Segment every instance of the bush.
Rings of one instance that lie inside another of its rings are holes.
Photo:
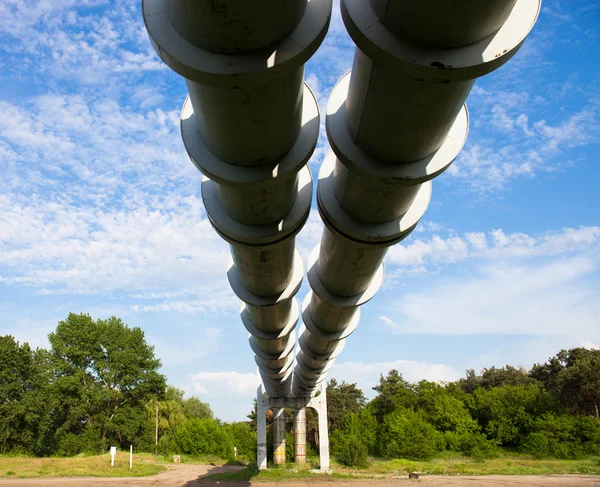
[[[256,434],[250,427],[248,423],[241,422],[237,423],[232,423],[225,426],[232,439],[234,445],[237,449],[238,456],[244,457],[251,461],[256,460],[256,453],[257,439]]]
[[[562,459],[572,459],[591,454],[597,454],[600,450],[600,426],[592,417],[582,416],[556,415],[549,413],[543,415],[536,420],[533,427],[534,431],[525,437],[520,446],[520,450],[539,458],[543,458],[549,456]]]
[[[364,409],[357,413],[349,413],[344,416],[342,421],[341,427],[332,431],[330,437],[330,443],[331,451],[337,455],[341,454],[341,450],[347,441],[349,437],[353,436],[360,439],[363,444],[367,447],[368,453],[374,454],[376,449],[376,441],[377,423],[375,417],[370,414],[368,410]]]
[[[426,459],[445,449],[446,442],[442,433],[438,431],[418,413],[408,409],[399,409],[384,417],[384,422],[381,426],[379,433],[378,445],[380,453],[384,456],[394,458]]]
[[[295,458],[295,449],[294,432],[292,431],[286,431],[286,462],[293,462]]]
[[[498,456],[500,452],[498,446],[493,442],[487,439],[484,434],[475,432],[469,433],[459,433],[448,431],[443,434],[446,441],[446,448],[452,451],[461,452],[478,460],[489,458],[494,458]]]
[[[368,466],[368,451],[367,447],[360,439],[353,435],[346,438],[344,443],[340,447],[339,461],[346,466],[365,468]]]
[[[523,441],[520,449],[522,452],[530,454],[536,458],[540,459],[548,457],[550,453],[550,449],[549,446],[550,442],[546,434],[541,432],[533,432],[528,435]]]
[[[196,456],[205,455],[213,455],[225,459],[229,459],[233,458],[233,441],[226,425],[219,424],[216,420],[207,418],[203,419],[192,419],[187,421],[180,426],[174,434],[170,444],[171,450],[178,453]]]

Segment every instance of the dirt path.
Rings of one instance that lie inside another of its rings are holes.
[[[435,487],[455,487],[459,486],[480,487],[600,487],[600,476],[560,475],[551,476],[437,476],[423,477],[418,481],[410,481],[405,478],[393,478],[382,480],[368,480],[342,481],[317,476],[309,481],[299,481],[271,484],[283,487],[298,487],[304,485],[312,487],[354,487],[366,485],[373,487],[396,487],[400,485],[421,485]],[[234,471],[241,468],[230,466],[220,467],[185,464],[170,466],[167,471],[155,476],[145,477],[95,478],[82,477],[60,478],[6,479],[0,480],[0,487],[56,487],[60,486],[75,487],[117,487],[159,487],[233,487],[259,485],[265,485],[258,482],[245,482],[229,483],[198,479],[209,474]]]

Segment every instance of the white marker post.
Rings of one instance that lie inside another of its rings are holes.
[[[116,454],[116,448],[117,447],[113,446],[110,448],[111,460],[111,467],[114,467],[114,463]]]
[[[131,470],[133,463],[133,447],[134,446],[130,445],[130,456],[129,467]]]
[[[234,446],[234,458],[237,458],[237,447]]]

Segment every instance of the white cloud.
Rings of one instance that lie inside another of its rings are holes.
[[[490,91],[479,86],[475,86],[468,100],[470,106],[476,106],[476,115],[471,118],[471,133],[468,143],[452,166],[448,170],[449,174],[467,181],[472,191],[483,193],[504,189],[514,179],[536,177],[541,174],[563,170],[576,162],[577,156],[567,151],[600,141],[600,108],[597,100],[588,100],[580,110],[560,113],[561,118],[551,123],[543,119],[535,121],[530,120],[536,112],[538,100],[525,92]],[[556,100],[543,100],[543,104],[556,103]]]
[[[415,266],[456,263],[475,258],[486,259],[507,259],[552,256],[584,251],[598,252],[600,240],[600,227],[594,226],[584,226],[577,228],[566,228],[557,232],[549,232],[533,236],[520,232],[506,233],[499,228],[486,233],[480,232],[472,232],[466,233],[462,236],[452,235],[446,238],[435,235],[428,240],[417,239],[408,244],[393,246],[387,254],[387,262],[392,265],[403,266]]]
[[[192,390],[209,398],[226,398],[235,395],[247,397],[254,397],[258,385],[256,373],[241,373],[233,371],[227,371],[225,372],[200,372],[188,375],[188,382]]]
[[[466,275],[454,275],[428,283],[427,291],[410,291],[393,303],[395,313],[389,318],[402,326],[387,327],[393,333],[409,334],[414,333],[426,334],[455,335],[483,334],[557,336],[583,340],[598,340],[600,336],[600,303],[597,298],[597,283],[589,279],[598,267],[598,262],[582,256],[514,264],[500,261],[472,268],[471,273]]]

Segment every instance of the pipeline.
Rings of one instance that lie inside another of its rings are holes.
[[[242,302],[241,315],[267,394],[271,397],[289,397],[293,373],[295,329],[300,313],[295,296],[303,280],[303,262],[295,246],[295,237],[307,220],[310,210],[313,182],[307,163],[316,147],[319,131],[319,110],[315,98],[304,81],[304,65],[321,44],[329,26],[332,0],[142,0],[143,17],[152,45],[163,62],[185,79],[189,95],[183,105],[180,122],[183,141],[191,161],[204,175],[201,185],[204,207],[214,230],[230,245],[231,259],[227,273],[231,287]]]
[[[356,46],[352,70],[341,78],[329,97],[326,118],[326,131],[332,151],[323,162],[318,176],[317,199],[319,212],[325,226],[320,244],[313,250],[308,266],[308,278],[311,289],[303,304],[302,315],[305,326],[300,338],[292,389],[293,396],[307,397],[315,394],[360,319],[360,306],[372,298],[383,282],[383,261],[389,247],[408,237],[426,211],[431,197],[431,181],[447,169],[458,155],[466,141],[469,119],[465,101],[476,79],[498,69],[518,51],[536,21],[542,0],[464,0],[460,1],[426,0],[411,2],[400,0],[340,0],[343,21]]]

